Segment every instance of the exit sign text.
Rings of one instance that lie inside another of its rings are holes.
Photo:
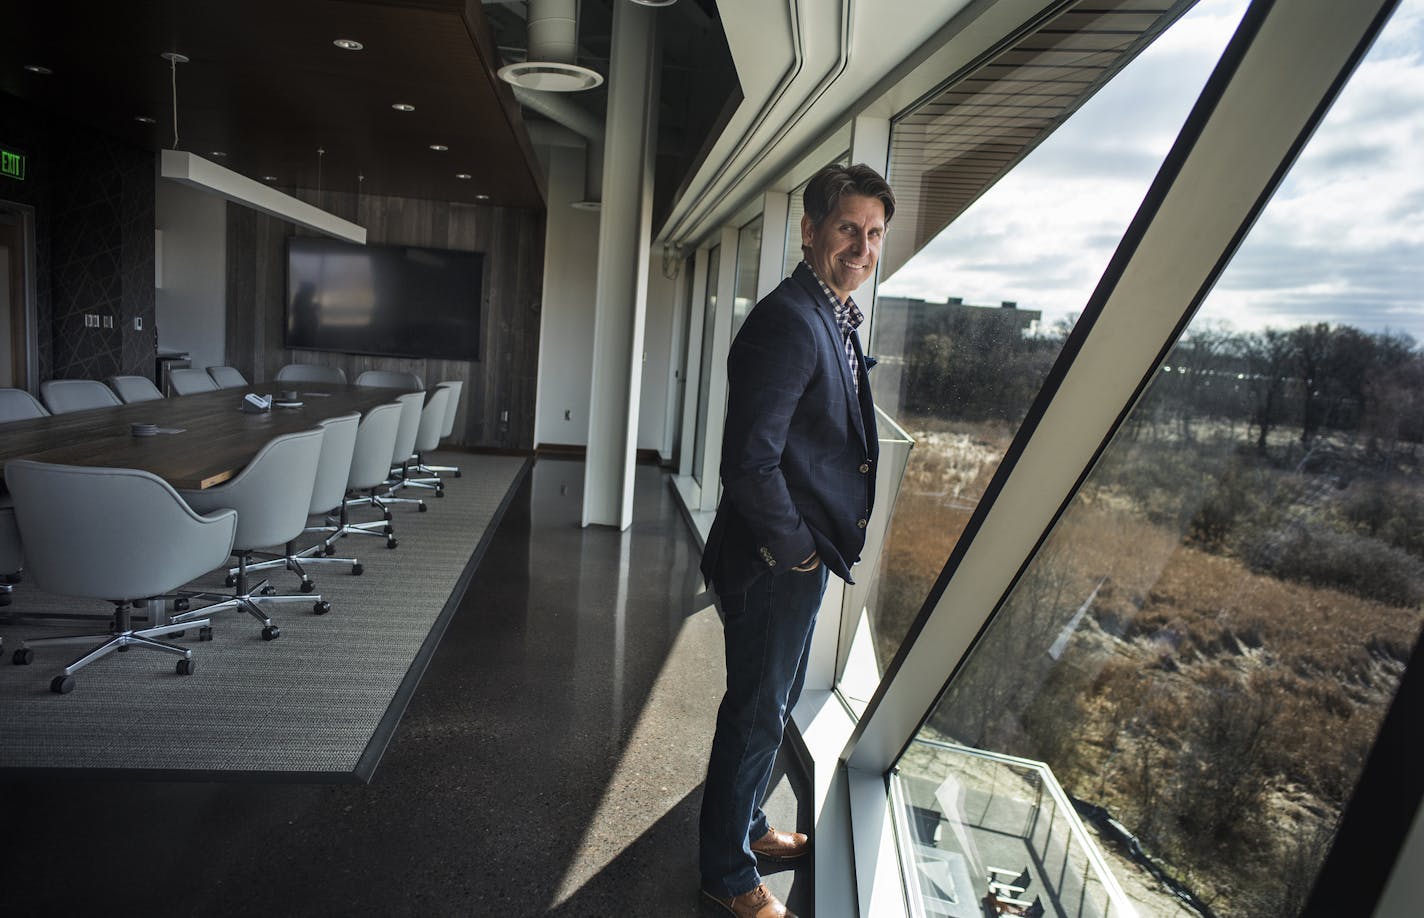
[[[0,146],[0,175],[19,180],[24,180],[26,173],[26,158],[24,154]]]

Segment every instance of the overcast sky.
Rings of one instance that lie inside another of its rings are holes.
[[[1348,324],[1370,331],[1402,331],[1424,340],[1424,0],[1404,0],[1222,277],[1199,315],[1243,330],[1318,321]],[[1044,324],[1080,312],[1247,4],[1242,0],[1203,0],[965,214],[879,287],[881,294],[939,300],[960,295],[969,303],[992,304],[1008,299],[1044,312]]]

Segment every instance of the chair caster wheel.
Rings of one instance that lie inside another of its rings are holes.
[[[313,608],[314,615],[324,615],[330,612],[331,606],[329,602],[323,600],[314,603]]]
[[[211,626],[202,626],[199,631],[199,641],[213,641],[213,630]]]
[[[224,584],[227,587],[234,587],[236,584],[236,578],[233,574],[229,574],[225,577]]]
[[[388,522],[392,519],[392,513],[388,510],[383,510],[383,519]]]
[[[388,537],[386,544],[387,549],[395,549],[398,545],[398,541],[393,537]]]
[[[185,598],[181,598],[174,600],[173,607],[175,612],[187,612],[190,608],[190,601]]]
[[[394,530],[392,525],[388,524],[382,528],[382,533],[388,536],[393,535]]]
[[[263,587],[260,591],[260,595],[266,596],[270,596],[276,593],[275,587],[269,585]]]
[[[418,504],[418,510],[423,513],[428,511],[428,507],[423,501]]]
[[[5,575],[3,578],[4,582],[10,584],[16,584],[22,582],[23,578],[22,572],[14,572]]]
[[[15,650],[12,659],[13,665],[28,665],[32,662],[34,654],[32,649],[28,648],[20,648]]]
[[[263,627],[261,634],[263,641],[269,641],[277,639],[280,635],[280,630],[278,626],[274,625]]]
[[[9,606],[12,602],[12,595],[8,592],[0,593],[0,606]]]
[[[177,661],[175,669],[178,675],[185,676],[193,674],[195,670],[195,661],[185,658]]]
[[[310,580],[302,580],[300,587],[300,591],[303,593],[311,593],[314,589],[314,582]]]
[[[353,576],[361,576],[364,572],[364,567],[360,562],[353,564],[351,572]]]
[[[457,469],[453,474],[454,479],[455,478],[459,478],[463,476],[462,475],[461,471]]]
[[[75,684],[74,676],[66,675],[61,675],[55,677],[51,682],[50,687],[51,691],[58,694],[67,694],[73,691]]]
[[[331,543],[325,543],[323,550],[325,555],[329,557],[334,555],[336,551],[335,545]]]
[[[443,487],[437,487],[435,491],[435,498],[443,498],[445,495]]]

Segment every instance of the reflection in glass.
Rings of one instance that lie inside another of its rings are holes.
[[[694,476],[699,485],[703,485],[702,474],[705,458],[706,445],[705,441],[709,407],[709,389],[711,380],[713,341],[716,315],[720,246],[714,246],[709,252],[704,306],[697,422],[694,443]]]
[[[1072,110],[1071,83],[1110,74],[1179,9],[1164,3],[1158,12],[1070,8],[1004,54],[1003,65],[987,66],[948,88],[892,126],[890,181],[899,203],[885,242],[901,254],[881,260],[883,268],[896,271],[878,289],[870,351],[879,361],[872,378],[876,402],[916,439],[878,569],[856,575],[876,578],[864,610],[873,646],[849,656],[875,659],[875,672],[842,675],[842,692],[854,709],[893,657],[973,513],[1109,257],[1245,6],[1243,0],[1207,3],[1180,19],[949,228],[927,241],[925,228],[958,213],[941,194],[975,173],[975,152],[988,143],[982,131],[1012,134],[1022,144],[1044,129],[1046,111]],[[1018,99],[1012,117],[990,118],[988,108],[997,110]],[[906,239],[921,247],[907,262]]]
[[[1424,263],[1424,237],[1406,229],[1424,222],[1424,191],[1409,130],[1424,119],[1413,87],[1423,78],[1424,17],[1416,0],[1400,9],[1105,452],[899,762],[905,832],[930,823],[939,831],[913,836],[932,851],[914,856],[917,872],[936,872],[952,854],[977,867],[975,895],[984,895],[989,877],[973,852],[1003,839],[1003,826],[985,823],[984,767],[960,746],[1044,763],[1065,790],[1112,873],[1142,915],[1195,915],[1186,905],[1205,901],[1218,916],[1295,916],[1306,899],[1424,623],[1424,349],[1424,316],[1414,266]],[[994,793],[1022,804],[1033,795],[1024,778],[993,777]],[[946,780],[966,789],[958,799],[936,796]],[[1370,161],[1370,181],[1340,163]],[[1029,861],[1053,852],[1026,840]],[[1081,914],[1073,899],[1047,914]],[[1045,902],[1056,888],[1044,878]]]

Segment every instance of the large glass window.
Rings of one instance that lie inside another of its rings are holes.
[[[1097,280],[1245,7],[1244,0],[1207,0],[1173,23],[1184,4],[1075,4],[893,124],[889,178],[897,196],[897,210],[887,236],[870,349],[879,362],[872,376],[876,402],[915,439],[882,555],[863,608],[845,611],[865,618],[854,651],[841,656],[866,662],[841,676],[842,695],[857,708],[893,657],[978,503]],[[1012,171],[975,202],[987,182],[1012,167]],[[1084,95],[1111,78],[1087,103],[1073,111]],[[1071,111],[1073,116],[1035,148],[1038,141]]]
[[[709,251],[704,305],[697,424],[695,429],[694,448],[694,476],[700,486],[706,486],[701,477],[705,460],[706,440],[709,406],[709,392],[711,380],[713,344],[716,315],[720,246],[715,246]]]
[[[929,914],[942,914],[947,889],[971,901],[1039,899],[1049,915],[1109,915],[1125,899],[1142,915],[1195,915],[1191,903],[1206,903],[1221,918],[1298,915],[1424,622],[1424,319],[1419,266],[1424,264],[1424,183],[1417,168],[1424,80],[1424,2],[1407,0],[1387,27],[1220,280],[898,763],[896,785],[914,888]]]

